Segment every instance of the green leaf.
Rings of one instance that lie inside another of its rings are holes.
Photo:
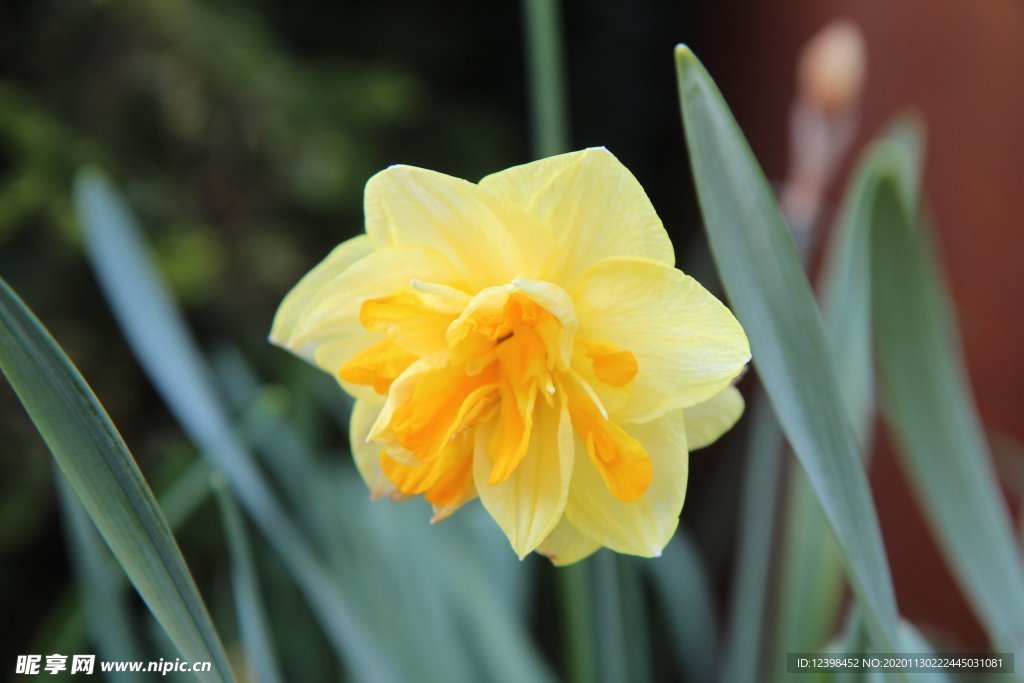
[[[91,615],[87,617],[85,592],[72,585],[66,588],[48,611],[34,643],[28,650],[53,652],[80,651],[85,646],[86,628],[93,634],[98,630],[106,637],[118,630],[117,626],[93,624]],[[174,531],[190,516],[209,493],[209,466],[205,461],[197,459],[158,496],[158,504],[170,529]],[[114,584],[109,588],[91,584],[87,591],[100,597],[104,620],[108,619],[109,601],[107,590],[121,594],[129,581],[122,570],[113,568],[111,559],[111,566],[102,568]],[[85,532],[78,530],[78,516],[88,516],[76,499],[78,510],[70,523],[79,543],[85,538]],[[92,571],[83,566],[81,570],[74,557],[80,550],[72,546],[71,550],[77,572]],[[117,656],[108,659],[140,659],[139,657]],[[95,526],[88,522],[92,535],[96,537]],[[66,490],[68,486],[61,474],[60,480]],[[103,554],[109,557],[109,552],[104,545]],[[56,631],[54,638],[46,635]],[[95,643],[98,636],[92,635]]]
[[[845,583],[841,555],[831,529],[805,473],[794,468],[790,474],[786,496],[784,533],[778,580],[779,602],[775,620],[778,641],[774,650],[774,681],[786,681],[786,652],[813,652],[820,648],[834,628],[841,609]]]
[[[199,507],[209,494],[209,479],[211,472],[210,464],[205,460],[196,457],[158,496],[160,506],[169,525],[172,529],[176,529],[189,518]]]
[[[56,479],[59,503],[66,527],[65,533],[83,601],[89,638],[102,658],[109,661],[143,661],[142,649],[138,642],[127,601],[123,573],[114,562],[109,551],[64,476],[58,473]],[[150,679],[145,673],[125,672],[122,678],[130,682],[145,681]]]
[[[338,654],[359,680],[392,681],[400,680],[374,636],[361,628],[342,589],[301,531],[290,518],[230,425],[230,421],[212,386],[211,373],[188,332],[181,315],[153,267],[130,214],[107,179],[97,171],[83,171],[76,180],[75,193],[77,210],[84,228],[88,253],[117,319],[139,361],[178,421],[230,484],[236,496],[289,569]]]
[[[115,427],[79,372],[44,328],[4,281],[0,278],[0,365],[80,501],[147,605],[186,660],[212,662],[212,672],[200,675],[207,681],[234,681],[227,659],[205,607],[173,537],[150,490]]]
[[[784,432],[809,477],[842,549],[853,588],[860,602],[869,633],[876,645],[898,651],[898,613],[878,522],[856,440],[840,396],[820,315],[791,237],[768,184],[718,90],[696,57],[683,45],[676,52],[680,98],[692,166],[709,239],[723,284],[750,340],[754,362]]]
[[[770,642],[769,632],[765,625],[774,540],[780,485],[780,476],[785,443],[776,420],[761,391],[750,403],[753,407],[743,486],[740,531],[735,567],[734,590],[719,680],[735,683],[757,683],[763,677],[766,642]]]
[[[228,541],[232,567],[232,585],[239,627],[250,671],[257,683],[278,683],[282,680],[277,663],[273,642],[270,636],[264,607],[244,521],[222,478],[214,477],[211,482],[219,504]]]
[[[645,563],[645,567],[650,574],[657,597],[656,604],[661,606],[668,622],[668,637],[680,668],[685,673],[684,680],[712,681],[718,666],[718,628],[716,611],[713,602],[714,590],[699,552],[691,538],[681,529],[666,548],[658,561]]]
[[[619,569],[616,556],[606,551],[596,554],[589,562],[593,568],[595,607],[594,612],[597,644],[596,653],[598,680],[607,683],[629,680],[623,613],[622,596],[619,585]]]
[[[866,447],[870,437],[870,424],[874,414],[874,369],[872,348],[871,301],[871,245],[870,236],[878,184],[882,175],[895,165],[899,167],[899,179],[909,197],[918,197],[923,138],[918,127],[905,119],[896,123],[866,152],[858,165],[840,211],[837,228],[828,249],[822,277],[821,294],[823,317],[834,360],[833,365],[843,401],[859,442]]]
[[[963,368],[951,312],[937,270],[933,249],[918,224],[916,198],[907,194],[898,164],[879,185],[874,208],[871,241],[874,322],[884,394],[883,411],[898,439],[903,463],[949,563],[994,642],[1004,651],[1024,650],[1024,568]]]
[[[651,635],[641,571],[641,567],[648,562],[644,559],[616,555],[619,572],[619,589],[622,612],[628,670],[628,680],[634,683],[651,683],[653,679],[653,664],[651,654]]]
[[[922,137],[916,125],[902,120],[870,147],[859,162],[844,197],[837,224],[826,251],[821,286],[822,313],[840,393],[859,445],[870,444],[870,431],[875,410],[871,309],[870,236],[875,198],[880,179],[896,158],[902,170],[901,174],[907,193],[917,197],[922,153]],[[810,652],[819,648],[836,623],[841,605],[844,587],[841,556],[826,519],[803,470],[792,469],[789,478],[782,560],[780,566],[778,624],[777,680],[782,680],[786,652]]]

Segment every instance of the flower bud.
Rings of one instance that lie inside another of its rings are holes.
[[[865,79],[867,58],[864,37],[858,26],[849,20],[836,20],[827,25],[808,42],[801,55],[799,65],[799,88],[801,97],[811,101],[826,113],[832,115],[841,113],[855,106],[859,100]]]

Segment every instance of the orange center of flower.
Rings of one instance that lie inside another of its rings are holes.
[[[620,425],[609,419],[598,397],[601,387],[626,388],[640,370],[634,354],[606,342],[576,338],[576,319],[568,294],[550,285],[518,280],[510,285],[486,289],[470,299],[460,292],[425,284],[362,303],[361,320],[366,329],[386,336],[354,357],[339,370],[341,380],[371,387],[388,400],[369,437],[382,445],[382,470],[403,494],[423,494],[439,508],[465,498],[472,486],[473,453],[485,448],[492,464],[486,484],[497,485],[511,477],[533,444],[543,457],[559,457],[556,435],[533,434],[534,412],[538,399],[552,406],[561,391],[577,436],[577,454],[584,448],[611,492],[622,500],[636,500],[648,489],[652,474],[651,462],[643,446]],[[485,424],[494,425],[485,439],[473,428]]]

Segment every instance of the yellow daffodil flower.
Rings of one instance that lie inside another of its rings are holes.
[[[365,191],[366,233],[344,242],[298,283],[281,304],[270,339],[332,374],[356,400],[351,421],[351,444],[356,464],[375,497],[424,495],[438,521],[478,496],[521,558],[535,549],[559,564],[574,563],[603,546],[622,553],[657,557],[673,535],[685,497],[689,450],[710,444],[737,421],[745,404],[732,383],[751,357],[744,331],[728,309],[694,280],[676,269],[671,241],[644,191],[632,174],[606,149],[596,148],[549,158],[490,175],[477,184],[419,168],[395,165],[369,179]]]

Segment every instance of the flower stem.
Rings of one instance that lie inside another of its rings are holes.
[[[568,657],[568,682],[573,683],[588,683],[597,679],[593,629],[594,619],[592,600],[591,571],[590,560],[556,570],[560,580],[560,591]]]
[[[526,30],[526,48],[531,96],[531,108],[533,132],[533,153],[537,159],[568,151],[568,121],[560,10],[560,3],[556,0],[524,0],[523,5]]]

